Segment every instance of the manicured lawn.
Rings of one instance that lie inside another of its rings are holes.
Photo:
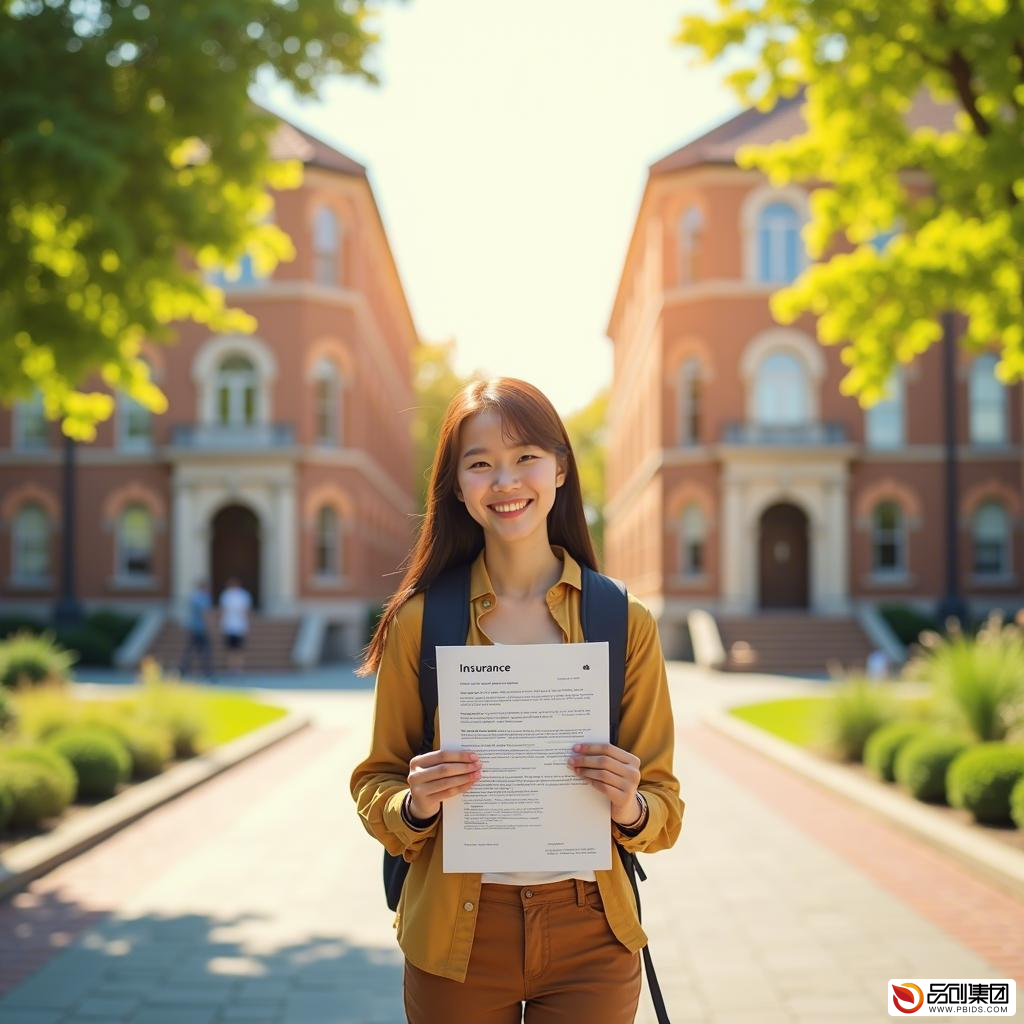
[[[280,718],[288,713],[286,708],[253,700],[245,694],[219,691],[202,693],[203,702],[211,717],[209,728],[202,737],[215,746],[224,744]]]
[[[817,717],[829,695],[814,696],[780,699],[732,708],[729,713],[786,741],[813,750],[817,727]],[[926,711],[930,699],[926,697],[905,698],[908,714],[923,715]]]
[[[816,696],[788,698],[731,708],[729,713],[736,717],[798,746],[810,747],[814,739],[816,717],[825,698]]]

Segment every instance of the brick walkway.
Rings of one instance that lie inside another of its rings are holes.
[[[294,694],[317,718],[317,725],[152,814],[0,905],[0,1020],[7,1024],[222,1024],[255,1021],[273,1024],[401,1024],[401,966],[379,884],[380,850],[358,826],[347,791],[348,772],[363,753],[369,722],[369,693]],[[673,1022],[886,1022],[886,980],[891,977],[996,977],[1019,973],[1024,909],[938,856],[841,801],[700,726],[694,715],[703,704],[720,701],[728,688],[672,673],[679,726],[677,769],[688,805],[682,838],[676,848],[646,859],[645,918]],[[654,1020],[643,996],[639,1024]]]

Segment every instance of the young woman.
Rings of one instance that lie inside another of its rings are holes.
[[[583,642],[580,618],[581,565],[597,566],[584,515],[578,472],[565,427],[545,395],[521,380],[497,378],[470,384],[452,400],[444,418],[431,473],[426,514],[403,581],[385,608],[359,674],[377,673],[371,750],[352,775],[351,788],[363,825],[391,853],[411,862],[394,923],[405,958],[404,997],[410,1024],[512,1024],[525,1018],[530,1024],[581,1020],[593,1024],[624,1024],[634,1020],[640,988],[640,950],[645,944],[628,879],[617,854],[610,870],[557,873],[445,874],[442,867],[443,802],[470,789],[482,774],[474,752],[443,750],[418,755],[422,734],[418,671],[424,592],[446,567],[471,562],[469,644]],[[673,723],[663,657],[652,613],[630,595],[625,682],[617,746],[587,743],[566,753],[568,766],[608,798],[611,837],[628,851],[651,852],[672,846],[680,831],[683,805],[672,769]]]

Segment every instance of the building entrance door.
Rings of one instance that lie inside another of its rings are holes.
[[[760,606],[764,608],[808,608],[808,520],[804,511],[792,504],[781,503],[768,507],[761,516],[759,528]]]
[[[228,578],[235,575],[252,598],[254,610],[261,605],[260,585],[260,532],[258,518],[252,510],[242,505],[229,505],[218,511],[213,519],[210,537],[210,575],[213,598],[215,602],[225,587]]]

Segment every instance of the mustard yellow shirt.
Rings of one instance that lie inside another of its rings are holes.
[[[481,885],[480,873],[443,873],[442,864],[443,813],[425,830],[410,829],[400,812],[407,791],[408,762],[418,753],[422,731],[422,711],[417,687],[424,594],[417,594],[403,605],[389,627],[376,681],[370,755],[353,770],[350,786],[362,824],[392,854],[411,862],[394,922],[400,947],[409,961],[424,971],[464,982],[474,937]],[[649,806],[648,822],[636,836],[626,836],[608,817],[612,838],[628,851],[648,853],[671,847],[679,835],[684,807],[673,771],[674,727],[664,660],[654,617],[640,601],[629,595],[625,688],[622,698],[618,745],[641,759],[641,790]],[[641,949],[648,940],[639,923],[631,887],[618,856],[613,854],[611,870],[594,872],[612,933],[632,952]],[[580,618],[582,575],[580,565],[559,545],[551,548],[564,564],[560,579],[546,594],[547,605],[567,642],[584,642]],[[492,644],[480,621],[498,604],[481,551],[471,568],[469,645]],[[435,715],[435,750],[440,737],[439,722]]]

